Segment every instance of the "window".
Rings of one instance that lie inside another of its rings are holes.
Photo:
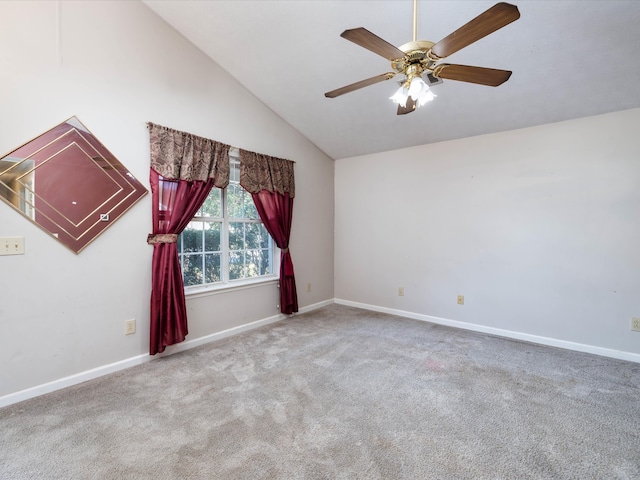
[[[250,194],[240,186],[240,167],[238,157],[230,153],[230,182],[226,189],[213,188],[203,205],[178,239],[178,251],[185,287],[189,287],[216,284],[223,285],[230,282],[274,276],[274,243],[260,219]]]

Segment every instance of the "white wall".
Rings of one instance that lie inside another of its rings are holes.
[[[6,153],[75,114],[130,171],[148,187],[149,143],[145,122],[150,121],[254,151],[296,160],[296,194],[291,246],[302,308],[333,298],[333,161],[257,100],[228,75],[139,2],[2,1],[0,7],[0,152]],[[4,204],[0,204],[0,236],[25,236],[26,255],[0,257],[0,399],[32,387],[148,353],[151,246],[146,245],[146,234],[151,231],[151,197],[150,193],[80,254],[75,255]],[[277,315],[278,291],[274,284],[206,297],[187,299],[191,327],[188,340]],[[138,333],[124,337],[124,320],[137,318]],[[306,292],[307,283],[312,283],[311,293]]]
[[[423,315],[477,329],[519,334],[521,338],[543,337],[559,340],[561,345],[596,346],[591,350],[640,361],[640,333],[630,332],[630,317],[640,317],[640,108],[589,118],[336,161],[335,186],[336,191],[335,298],[364,306]],[[465,295],[465,306],[456,305],[457,294]],[[398,287],[405,287],[405,297],[398,296]]]

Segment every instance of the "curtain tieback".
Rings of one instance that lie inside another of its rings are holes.
[[[282,248],[281,251],[283,253],[287,253],[289,252],[289,248],[288,247],[286,248]]]
[[[155,244],[166,243],[177,243],[178,234],[149,234],[147,238],[147,243],[151,245]]]

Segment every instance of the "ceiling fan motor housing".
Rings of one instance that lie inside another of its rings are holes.
[[[409,42],[398,48],[406,54],[403,58],[396,59],[391,62],[392,68],[398,73],[404,74],[407,80],[420,76],[425,72],[431,73],[436,62],[430,58],[429,53],[434,43],[429,41],[420,40]]]

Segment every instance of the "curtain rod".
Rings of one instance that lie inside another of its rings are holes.
[[[234,145],[229,145],[230,150],[231,149],[234,149],[240,151],[241,149],[240,147],[232,146]],[[146,121],[146,126],[148,129],[153,122]],[[175,131],[179,131],[170,127],[164,127],[162,128],[167,128]],[[293,160],[291,160],[285,159],[295,164],[297,162]],[[155,124],[153,124],[159,126],[161,125]],[[189,133],[187,132],[181,132],[184,133]],[[219,142],[222,143],[224,142]],[[253,152],[256,153],[258,152]]]

